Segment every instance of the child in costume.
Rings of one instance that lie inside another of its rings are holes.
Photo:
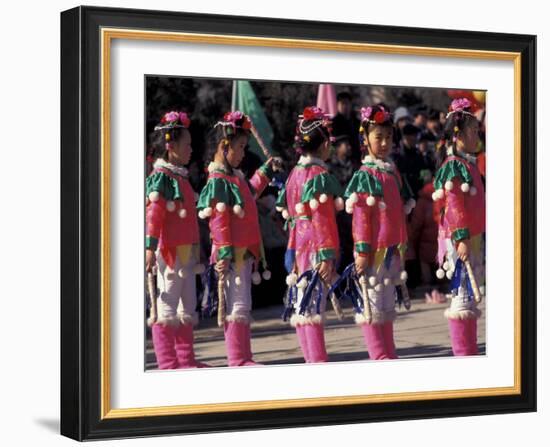
[[[203,266],[199,263],[199,235],[195,204],[195,194],[188,180],[188,172],[184,166],[189,162],[192,152],[189,128],[190,120],[186,113],[173,111],[165,114],[155,129],[160,143],[156,144],[162,151],[162,156],[155,160],[152,171],[146,180],[146,270],[150,273],[156,265],[158,288],[160,293],[156,302],[158,320],[152,324],[152,336],[154,349],[159,369],[167,369],[199,367],[209,366],[195,360],[193,345],[193,326],[198,322],[195,275],[201,273]]]
[[[472,280],[467,271],[467,262],[469,262],[478,284],[484,284],[485,193],[482,179],[476,163],[476,153],[479,140],[479,124],[476,118],[471,112],[469,99],[454,99],[447,115],[446,130],[447,144],[440,148],[441,163],[435,175],[433,199],[441,208],[438,239],[438,260],[440,267],[436,273],[439,279],[447,276],[451,281],[452,302],[445,313],[449,326],[452,349],[455,356],[474,355],[478,354],[477,341],[477,323],[480,313],[475,301]],[[484,293],[483,285],[480,290]]]
[[[363,284],[361,298],[354,302],[356,323],[361,327],[370,358],[376,360],[397,358],[393,334],[393,324],[396,314],[395,309],[396,293],[400,293],[405,286],[407,275],[403,269],[407,238],[406,214],[410,213],[415,204],[412,194],[389,156],[392,149],[393,127],[391,115],[388,109],[381,104],[361,109],[361,125],[359,131],[364,155],[360,169],[355,173],[345,191],[346,211],[353,216],[352,228],[355,262],[346,273],[351,273],[353,266]],[[367,290],[367,297],[364,296],[363,290]]]
[[[242,171],[237,169],[245,154],[252,126],[251,119],[240,111],[227,112],[221,121],[214,126],[212,137],[213,159],[208,166],[208,180],[200,195],[199,201],[197,206],[200,218],[208,218],[212,244],[210,263],[215,265],[216,272],[224,278],[224,292],[226,311],[224,326],[224,333],[229,366],[248,366],[257,364],[252,359],[250,328],[252,302],[251,291],[251,283],[258,284],[261,280],[258,263],[262,261],[264,270],[263,276],[266,280],[270,278],[270,273],[266,268],[261,237],[257,207],[255,201],[270,182],[273,175],[272,158],[268,159],[254,174],[250,180],[246,179]]]
[[[337,179],[329,172],[326,161],[331,156],[331,123],[328,116],[318,107],[307,107],[299,118],[295,138],[294,148],[300,155],[297,165],[293,168],[277,201],[277,209],[281,212],[289,229],[289,236],[285,264],[288,272],[287,281],[288,286],[285,321],[291,313],[290,324],[295,327],[298,339],[306,363],[327,362],[327,356],[324,337],[324,316],[328,286],[334,275],[335,265],[339,255],[339,240],[335,213],[344,207],[341,188]]]

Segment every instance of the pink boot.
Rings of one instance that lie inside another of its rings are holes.
[[[361,326],[366,346],[369,354],[369,358],[373,360],[379,360],[390,359],[386,353],[386,346],[384,340],[383,328],[382,324],[374,323],[371,324],[365,323],[361,325]]]
[[[308,361],[310,363],[315,363],[326,362],[328,358],[325,345],[324,334],[324,328],[322,324],[306,324],[304,326],[307,343]]]
[[[175,331],[175,349],[179,368],[197,368],[210,367],[206,364],[198,361],[195,358],[193,346],[194,342],[193,332],[193,328],[191,324],[181,324]]]
[[[479,351],[478,352],[477,339],[477,318],[471,318],[473,319],[466,320],[468,324],[468,335],[469,355],[478,355]]]
[[[242,322],[232,321],[230,322],[226,322],[224,326],[224,332],[229,366],[247,366],[258,365],[252,359],[250,336],[250,324]]]
[[[160,369],[174,369],[178,368],[178,362],[174,345],[175,339],[175,331],[172,326],[155,323],[152,327],[152,336],[153,344],[159,370]]]
[[[471,355],[470,338],[470,324],[468,319],[457,319],[449,318],[448,320],[451,342],[452,349],[454,356],[464,356]],[[476,349],[477,351],[477,344]]]
[[[383,323],[382,328],[383,335],[386,355],[387,355],[389,359],[397,359],[398,357],[396,353],[393,330],[393,321],[387,321]]]
[[[308,363],[310,362],[310,357],[308,349],[306,329],[305,325],[296,325],[296,332],[298,339],[303,355],[305,362]]]

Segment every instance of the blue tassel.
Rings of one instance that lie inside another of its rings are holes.
[[[384,262],[384,263],[386,270],[389,270],[391,266],[391,263],[393,255],[396,249],[396,246],[389,246],[385,255]]]
[[[337,281],[333,284],[329,290],[329,295],[334,293],[338,299],[342,300],[345,299],[349,299],[357,313],[362,313],[364,305],[360,287],[358,285],[359,280],[355,270],[355,265],[352,263],[346,267]]]
[[[283,310],[282,318],[285,323],[288,320],[294,309],[295,300],[297,296],[297,288],[294,284],[293,286],[289,286],[287,289],[287,293],[286,297],[287,299],[284,311]]]
[[[203,318],[211,317],[217,310],[218,299],[217,298],[217,275],[215,269],[215,265],[211,263],[201,277],[201,279],[207,298],[207,303],[205,308],[201,309],[201,313]]]
[[[296,250],[294,249],[287,249],[285,253],[284,262],[285,268],[287,271],[287,273],[291,273],[294,267]]]
[[[450,286],[451,290],[456,291],[458,291],[459,286],[460,287],[461,282],[462,264],[463,266],[462,260],[458,259],[457,259],[454,272],[452,277]]]

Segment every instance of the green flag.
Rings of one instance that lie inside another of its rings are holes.
[[[233,81],[232,110],[238,110],[244,113],[250,117],[259,134],[267,148],[273,153],[271,146],[273,138],[273,131],[258,99],[255,94],[253,89],[249,81],[240,81]],[[250,150],[260,157],[263,161],[267,159],[254,137],[251,137],[249,143]]]

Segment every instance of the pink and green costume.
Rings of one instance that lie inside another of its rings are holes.
[[[194,275],[202,272],[203,266],[199,263],[199,235],[195,204],[195,194],[189,182],[187,169],[169,163],[162,159],[157,159],[151,174],[146,178],[146,248],[156,252],[157,264],[157,280],[159,291],[157,306],[158,321],[152,327],[153,344],[159,368],[164,369],[195,367],[206,366],[195,360],[193,348],[193,326],[199,321],[196,309],[197,301]]]
[[[482,294],[484,294],[485,275],[484,266],[485,206],[485,196],[484,185],[474,156],[459,152],[455,155],[449,147],[447,157],[435,175],[433,199],[441,206],[438,237],[438,262],[440,266],[436,274],[440,278],[447,276],[451,281],[452,300],[450,307],[444,312],[449,324],[451,344],[454,355],[474,355],[478,354],[477,341],[477,323],[480,313],[473,298],[473,293],[466,268],[457,255],[456,249],[458,242],[469,239],[470,247],[468,258]]]
[[[208,167],[208,180],[200,195],[197,206],[200,218],[209,218],[209,224],[212,246],[210,262],[214,265],[217,261],[226,259],[231,261],[231,267],[226,282],[225,294],[227,315],[225,325],[225,335],[229,366],[253,365],[250,343],[250,315],[252,306],[251,283],[258,283],[262,280],[258,270],[260,261],[264,269],[264,278],[269,279],[269,272],[266,268],[257,209],[255,201],[270,182],[273,172],[269,163],[262,165],[248,181],[239,169],[229,169],[219,163],[211,162]]]
[[[339,240],[336,222],[336,209],[343,209],[342,190],[336,178],[328,172],[327,165],[320,159],[310,156],[302,156],[290,174],[277,200],[277,209],[283,214],[289,234],[285,263],[288,272],[287,283],[289,287],[287,294],[287,309],[285,317],[292,313],[290,321],[296,328],[297,334],[306,362],[321,362],[327,360],[323,329],[323,322],[328,290],[324,290],[315,268],[322,261],[332,261],[336,263],[339,256]]]
[[[404,200],[411,196],[409,189],[392,162],[378,159],[368,155],[363,160],[362,165],[349,182],[345,192],[346,204],[346,211],[352,215],[352,231],[354,243],[354,255],[368,257],[371,261],[366,273],[368,280],[368,297],[361,297],[369,300],[372,317],[371,324],[367,323],[359,306],[356,306],[355,321],[361,326],[369,354],[372,359],[381,359],[396,358],[393,336],[393,322],[395,318],[395,308],[396,286],[402,286],[408,277],[403,269],[407,243],[406,214],[410,213],[415,204],[413,199]]]

